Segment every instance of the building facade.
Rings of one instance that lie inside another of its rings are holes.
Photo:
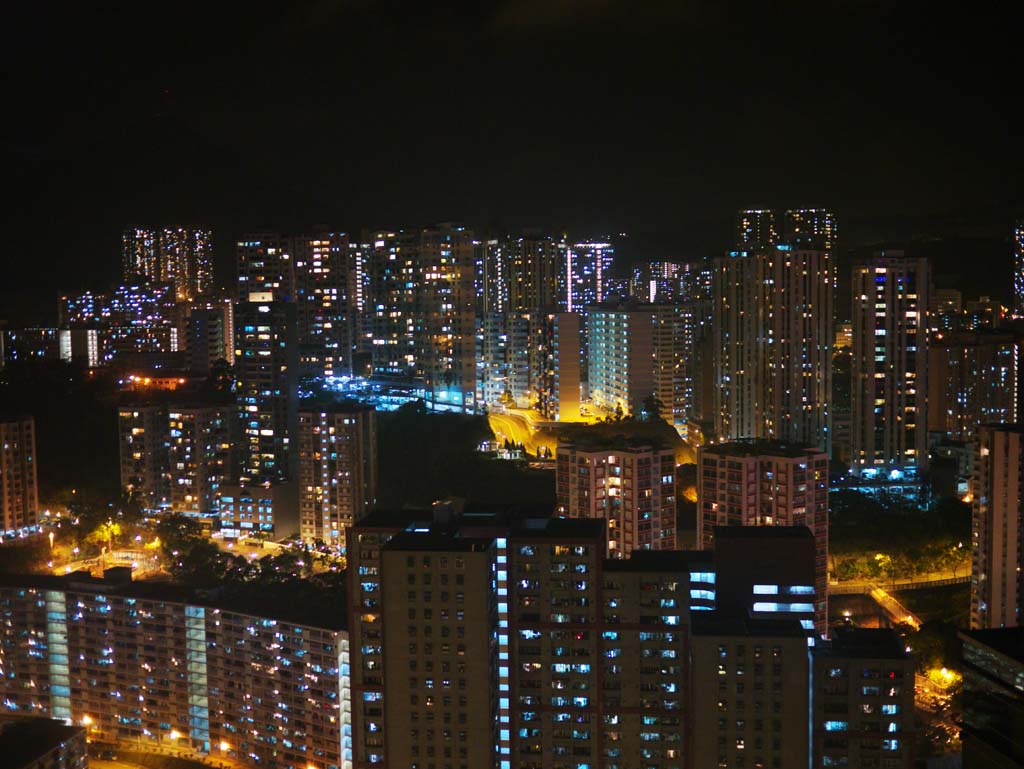
[[[715,432],[718,440],[769,439],[815,445],[828,452],[831,444],[832,310],[834,275],[829,251],[795,249],[785,244],[751,251],[739,251],[715,260],[714,305],[712,323],[715,381]]]
[[[190,301],[213,290],[212,237],[210,230],[173,226],[158,228],[139,227],[126,229],[122,235],[122,269],[124,281],[128,282],[140,276],[151,282],[162,282],[172,284],[177,301]]]
[[[169,435],[168,409],[166,403],[125,403],[118,408],[118,425],[121,486],[127,495],[137,500],[145,510],[166,510],[170,507]]]
[[[318,617],[319,624],[280,619],[269,606],[249,614],[241,608],[199,603],[172,586],[149,589],[145,585],[71,576],[62,577],[5,577],[0,586],[0,652],[4,668],[0,691],[10,713],[66,720],[85,727],[94,743],[120,742],[127,749],[179,748],[253,767],[277,766],[283,769],[348,769],[352,766],[349,718],[349,650],[343,615]]]
[[[681,305],[660,304],[656,305],[590,308],[587,314],[589,393],[593,406],[605,414],[638,414],[646,410],[646,403],[653,398],[657,404],[657,414],[685,437],[689,405],[686,401],[687,389],[683,386],[687,335],[684,327],[689,319]]]
[[[250,482],[285,482],[293,477],[293,453],[291,443],[297,422],[297,342],[295,322],[295,307],[293,303],[270,300],[267,294],[254,293],[236,306],[236,375],[238,382],[236,394],[240,415],[243,440],[241,447],[241,477]]]
[[[900,251],[883,251],[853,266],[852,274],[853,357],[851,367],[851,434],[852,472],[864,478],[896,481],[918,478],[927,468],[928,331],[925,316],[929,303],[931,280],[927,260],[906,257]]]
[[[472,233],[458,225],[441,226],[397,232],[376,232],[365,237],[373,246],[368,257],[369,287],[372,306],[372,377],[407,383],[422,390],[424,397],[432,406],[471,411],[475,409],[476,371],[476,331],[474,282],[475,248]]]
[[[971,478],[972,512],[973,517],[971,628],[982,629],[1019,626],[1021,618],[1021,605],[1024,597],[1024,479],[1024,429],[1021,425],[984,425],[978,429],[973,473]]]
[[[913,769],[916,735],[915,716],[915,663],[899,636],[891,629],[839,628],[834,629],[831,640],[817,645],[813,653],[813,751],[812,766],[887,767],[894,769]]]
[[[795,620],[724,618],[715,613],[693,618],[692,663],[693,691],[702,693],[693,700],[693,769],[717,769],[721,767],[770,767],[777,769],[808,766],[808,701],[809,659],[805,632]]]
[[[377,440],[376,413],[372,407],[353,405],[335,405],[321,408],[301,407],[298,431],[300,535],[305,542],[321,541],[330,546],[346,549],[348,529],[371,510],[376,501],[377,485]]]
[[[603,519],[607,522],[608,550],[612,558],[626,558],[635,550],[673,550],[679,547],[675,494],[675,453],[673,449],[660,449],[649,446],[610,445],[600,449],[588,449],[570,444],[558,445],[556,456],[556,487],[557,513],[571,518],[586,519]]]
[[[217,405],[183,403],[167,407],[167,438],[168,480],[170,509],[174,513],[198,517],[212,517],[216,515],[219,492],[222,485],[233,483],[238,473],[236,446],[239,436],[237,411],[234,403]]]
[[[1020,344],[1016,334],[996,331],[945,333],[941,339],[931,339],[928,355],[928,380],[929,386],[928,409],[928,428],[930,432],[940,432],[957,441],[973,441],[979,425],[990,423],[1012,424],[1018,422]]]
[[[814,616],[816,630],[823,635],[827,632],[828,522],[828,455],[816,449],[761,442],[735,442],[723,444],[709,444],[699,447],[697,461],[697,548],[702,549],[715,548],[716,527],[756,527],[789,526],[806,527],[813,535],[815,546],[814,592],[816,599]]]
[[[706,705],[707,695],[691,683],[691,616],[715,609],[715,567],[710,553],[636,552],[632,558],[606,560],[604,524],[595,520],[523,519],[436,511],[422,515],[374,513],[355,525],[349,563],[355,577],[350,583],[351,642],[354,653],[352,671],[354,764],[361,769],[393,763],[458,769],[516,767],[520,769],[577,769],[580,765],[616,769],[638,766],[673,769],[698,765],[693,742],[693,709]],[[795,621],[796,641],[804,658],[803,679],[784,696],[803,696],[803,750],[808,746],[806,638]]]
[[[29,415],[0,416],[0,532],[13,533],[35,526],[39,510],[37,468],[34,419]]]

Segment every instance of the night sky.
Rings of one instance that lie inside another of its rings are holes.
[[[728,245],[732,216],[738,207],[820,205],[836,209],[845,245],[928,236],[965,236],[938,271],[1001,264],[1013,218],[1024,211],[1020,123],[1013,125],[1023,72],[1020,3],[967,4],[957,13],[927,2],[779,2],[560,0],[484,3],[334,1],[255,4],[154,2],[61,4],[29,0],[5,3],[0,32],[4,102],[2,157],[6,196],[0,319],[54,321],[57,290],[104,286],[118,275],[120,230],[127,224],[195,224],[214,229],[220,282],[231,280],[232,240],[245,229],[328,225],[344,229],[450,221],[497,228],[542,226],[580,235],[628,231],[628,259],[714,255]],[[985,276],[997,291],[1008,282],[991,268]]]

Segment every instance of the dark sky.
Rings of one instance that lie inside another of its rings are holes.
[[[129,223],[195,223],[214,228],[222,279],[229,277],[232,240],[244,229],[327,225],[350,229],[456,220],[479,226],[567,228],[576,234],[629,231],[635,256],[696,257],[725,249],[735,208],[750,205],[826,205],[836,209],[847,245],[883,238],[960,234],[1002,242],[1022,205],[1021,131],[1010,122],[1021,95],[1020,3],[970,4],[955,13],[934,2],[791,2],[540,0],[470,3],[328,0],[267,5],[218,2],[50,3],[6,2],[0,32],[4,105],[2,157],[6,196],[0,318],[51,317],[58,288],[101,287],[118,275],[120,229]]]

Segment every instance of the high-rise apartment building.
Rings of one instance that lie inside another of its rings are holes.
[[[1018,315],[1024,315],[1024,218],[1016,222],[1013,232],[1014,271],[1013,282],[1015,309]]]
[[[785,210],[783,222],[783,241],[795,248],[808,248],[825,250],[832,252],[835,247],[838,235],[836,217],[832,210],[821,208],[804,208]]]
[[[301,601],[283,606],[268,602],[202,599],[177,586],[74,576],[4,576],[0,581],[0,656],[3,660],[0,694],[10,714],[58,719],[86,726],[91,742],[111,744],[119,741],[125,750],[180,749],[216,762],[254,768],[267,766],[351,769],[349,649],[344,616],[307,606]]]
[[[685,436],[688,405],[684,399],[688,391],[683,386],[687,335],[684,326],[689,319],[681,305],[669,304],[633,306],[628,304],[622,307],[594,307],[589,310],[587,319],[588,345],[589,392],[594,407],[606,413],[635,414],[645,410],[645,402],[653,396],[658,404],[658,415]]]
[[[431,514],[374,512],[354,526],[349,557],[351,625],[354,767],[365,769],[394,762],[466,769],[479,766],[534,768],[590,766],[617,769],[639,766],[669,769],[707,765],[694,728],[694,711],[715,706],[718,683],[718,643],[710,667],[694,661],[696,616],[715,610],[719,552],[636,551],[631,558],[606,560],[604,522],[597,520],[509,518],[491,514],[454,515],[440,508]],[[765,668],[755,673],[751,642],[750,699],[753,703],[755,677],[764,675],[764,708],[777,701],[788,722],[786,733],[764,747],[766,754],[809,749],[807,635],[795,618],[788,623],[777,653],[774,641],[763,645]],[[762,570],[746,551],[732,552],[721,557],[743,562],[721,567],[737,574],[748,611],[755,600],[754,586],[777,582],[778,563]],[[813,548],[806,531],[800,553],[782,546],[789,563],[804,559],[803,580],[813,571]],[[750,754],[754,756],[754,707],[751,703]],[[730,702],[729,713],[739,712],[738,702]]]
[[[979,425],[990,423],[1012,424],[1018,422],[1018,409],[1020,366],[1020,341],[1013,332],[987,331],[947,333],[931,340],[928,352],[928,431],[943,433],[957,441],[972,441]]]
[[[118,425],[121,487],[128,495],[137,500],[144,510],[165,510],[170,506],[169,469],[169,445],[170,441],[167,404],[161,403],[133,402],[122,404],[118,410]]]
[[[210,292],[213,288],[213,271],[211,233],[209,230],[178,227],[162,227],[159,234],[160,281],[172,283],[175,287],[175,296],[178,301],[191,301]]]
[[[814,604],[815,627],[821,635],[827,631],[828,509],[828,455],[816,449],[766,442],[734,442],[722,444],[707,444],[699,447],[697,462],[697,548],[702,549],[715,548],[717,527],[758,527],[789,526],[806,527],[812,533],[815,545]]]
[[[909,258],[899,251],[882,251],[855,264],[852,270],[852,314],[853,330],[851,448],[853,473],[864,478],[896,481],[919,478],[927,466],[928,329],[925,316],[929,303],[931,282],[928,262],[922,258]]]
[[[817,644],[813,652],[813,687],[812,698],[813,754],[811,766],[888,767],[895,769],[911,769],[914,765],[916,731],[915,702],[915,663],[899,636],[891,629],[871,629],[839,626],[833,632],[831,640]]]
[[[542,234],[530,233],[487,241],[483,269],[482,284],[484,291],[478,297],[480,310],[484,312],[532,312],[555,309],[559,303],[560,270],[566,265],[567,247],[564,239]]]
[[[607,522],[608,551],[612,558],[626,558],[635,550],[671,550],[679,548],[675,491],[675,454],[673,449],[660,449],[649,446],[634,446],[618,443],[590,449],[570,444],[559,446],[556,453],[556,494],[558,514],[572,518],[602,519]]]
[[[0,534],[18,532],[36,524],[39,507],[34,419],[27,415],[17,415],[5,416],[0,413]]]
[[[122,234],[122,276],[128,282],[139,275],[153,282],[160,280],[160,273],[158,253],[159,243],[157,229],[142,227],[137,227],[124,230]]]
[[[652,303],[678,301],[681,295],[680,286],[681,274],[687,265],[678,262],[658,261],[652,261],[633,266],[630,295],[638,300]]]
[[[434,407],[471,411],[475,408],[476,338],[474,279],[474,242],[471,233],[462,227],[453,225],[440,226],[399,232],[377,232],[365,238],[374,244],[369,261],[370,287],[373,315],[372,373],[374,377],[391,379],[421,388],[427,401]]]
[[[587,307],[605,301],[607,292],[607,284],[614,260],[614,246],[607,242],[588,241],[574,244],[568,247],[564,264],[559,281],[559,303],[566,312],[581,312]]]
[[[719,440],[766,439],[815,445],[829,452],[831,440],[832,303],[835,280],[829,251],[798,250],[782,245],[750,252],[739,251],[715,260],[714,304],[712,325],[715,379],[715,432]]]
[[[183,227],[138,228],[125,229],[122,235],[122,255],[123,277],[127,283],[140,276],[150,282],[170,283],[174,288],[174,296],[179,301],[191,301],[213,289],[213,272],[211,234],[209,230]]]
[[[214,365],[221,359],[231,365],[234,360],[234,308],[232,303],[223,303],[218,306],[209,308],[197,307],[190,309],[185,322],[184,343],[186,368],[194,374],[209,374]]]
[[[683,316],[682,333],[683,357],[681,371],[682,402],[687,404],[686,420],[703,425],[713,418],[715,380],[712,326],[714,303],[713,287],[715,271],[711,260],[683,264],[680,274],[680,303]]]
[[[963,690],[962,765],[965,769],[983,769],[996,768],[1019,769],[1024,766],[1024,694],[1021,689],[1021,682],[1024,678],[1024,627],[962,631],[958,634],[963,644],[964,678]]]
[[[547,344],[548,313],[517,311],[504,313],[490,313],[479,318],[480,330],[478,337],[478,377],[477,400],[486,404],[512,404],[527,409],[540,399],[545,368],[550,350]]]
[[[274,301],[293,301],[295,296],[295,276],[292,250],[293,246],[292,240],[277,233],[255,233],[246,235],[236,243],[236,257],[239,301],[246,302],[251,293],[269,294]]]
[[[546,313],[543,317],[540,342],[541,350],[538,408],[543,415],[553,421],[578,421],[581,417],[582,344],[581,333],[582,315],[575,313],[559,313]]]
[[[1024,425],[983,425],[975,432],[977,444],[971,483],[973,525],[971,627],[977,629],[1011,627],[1020,625],[1022,603],[1024,599]]]
[[[338,404],[321,407],[306,404],[300,409],[298,438],[300,535],[305,542],[320,541],[330,546],[344,549],[347,544],[347,530],[373,508],[377,491],[377,441],[376,414],[373,408],[354,404]]]
[[[249,482],[285,481],[293,477],[291,441],[296,424],[297,409],[297,351],[294,303],[270,300],[270,294],[254,293],[236,306],[236,375],[238,380],[237,397],[243,439],[241,453],[241,476]]]
[[[353,260],[348,236],[344,233],[325,232],[294,237],[292,247],[300,373],[304,376],[326,377],[351,375],[356,326],[350,293],[352,278],[350,274]]]
[[[777,769],[808,766],[809,657],[805,632],[796,621],[720,616],[720,612],[694,615],[691,648],[692,690],[695,694],[691,728],[693,769],[717,769],[721,767],[770,767]]]
[[[31,361],[57,360],[60,356],[60,330],[52,327],[33,327],[29,328],[9,328],[0,330],[0,369],[13,363]]]
[[[217,510],[218,493],[222,485],[234,483],[238,473],[236,450],[238,439],[238,412],[234,402],[226,404],[184,403],[167,406],[167,437],[168,481],[170,508],[174,513],[200,517],[215,517]]]
[[[741,250],[751,250],[773,246],[779,242],[779,236],[774,211],[767,209],[746,209],[739,212],[737,217],[735,246]]]

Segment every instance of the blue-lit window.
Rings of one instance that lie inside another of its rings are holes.
[[[771,595],[778,594],[779,590],[779,586],[775,585],[755,584],[753,587],[753,593],[756,595]]]
[[[825,721],[825,730],[829,732],[842,731],[848,731],[848,721]]]

